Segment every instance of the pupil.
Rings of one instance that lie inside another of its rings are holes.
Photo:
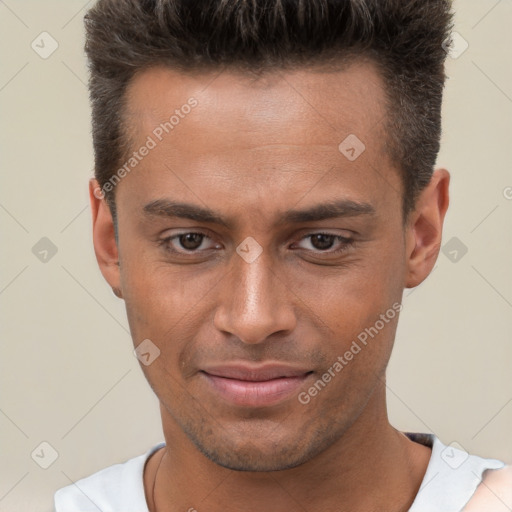
[[[201,244],[203,235],[196,233],[188,233],[180,236],[180,242],[183,247],[190,250],[197,249]]]
[[[332,246],[333,240],[333,235],[321,234],[317,234],[312,237],[312,245],[317,249],[328,249]]]

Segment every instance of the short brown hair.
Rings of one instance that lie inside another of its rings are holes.
[[[122,119],[126,87],[136,72],[161,64],[181,71],[231,67],[249,71],[255,71],[341,62],[352,56],[369,57],[377,64],[386,85],[389,115],[385,123],[389,154],[401,173],[404,185],[403,210],[406,215],[413,207],[418,194],[430,181],[439,149],[441,130],[441,102],[445,78],[444,65],[446,44],[452,27],[451,2],[447,0],[99,0],[85,15],[86,49],[90,67],[90,90],[95,158],[95,174],[100,186],[104,186],[123,162],[129,150]],[[114,210],[114,191],[105,197]]]

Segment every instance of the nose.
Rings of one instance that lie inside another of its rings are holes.
[[[248,262],[237,254],[234,255],[230,271],[219,284],[218,292],[219,302],[214,317],[214,325],[218,330],[232,334],[246,344],[260,344],[273,334],[293,331],[296,324],[296,315],[290,298],[294,296],[283,278],[278,277],[267,254],[264,250],[254,261]]]

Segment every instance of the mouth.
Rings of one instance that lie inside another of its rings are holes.
[[[232,405],[247,407],[258,407],[274,405],[287,399],[298,392],[299,388],[308,380],[313,372],[309,370],[280,365],[265,365],[255,366],[238,365],[234,366],[219,366],[206,368],[200,371],[211,391]]]

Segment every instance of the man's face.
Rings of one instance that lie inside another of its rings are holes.
[[[394,303],[400,303],[406,277],[405,241],[401,214],[402,183],[385,150],[385,94],[379,75],[370,64],[356,64],[343,71],[322,73],[311,70],[272,72],[258,80],[230,72],[189,75],[161,69],[147,70],[136,77],[129,87],[127,118],[133,150],[153,145],[116,187],[120,266],[120,284],[135,346],[148,339],[160,349],[160,356],[142,369],[162,404],[164,431],[185,433],[197,448],[218,464],[235,469],[274,470],[292,467],[307,461],[338,440],[356,420],[382,384],[381,377],[389,359],[398,317],[389,313]],[[207,209],[219,219],[177,216],[186,209],[173,209],[173,203],[187,204],[190,209]],[[339,204],[338,216],[318,216],[325,204]],[[309,391],[326,372],[330,381]],[[310,218],[298,212],[315,210]],[[343,356],[352,347],[353,359]],[[366,328],[366,345],[360,343]]]

